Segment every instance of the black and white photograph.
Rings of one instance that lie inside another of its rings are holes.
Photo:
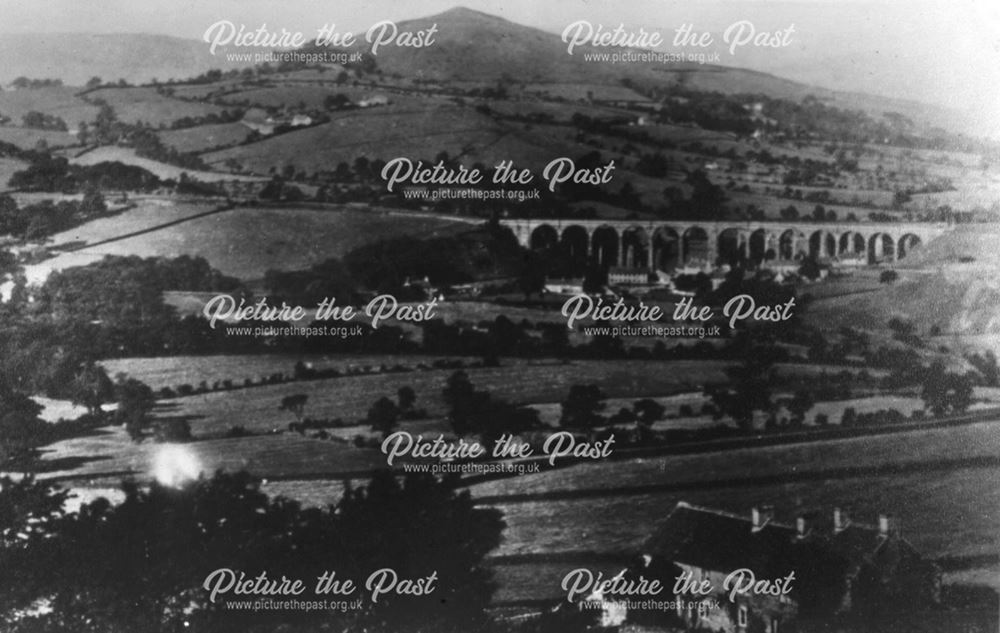
[[[0,0],[0,633],[998,633],[1000,614],[1000,6],[991,0],[550,0],[341,0]]]

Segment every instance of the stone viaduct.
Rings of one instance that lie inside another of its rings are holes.
[[[792,263],[812,254],[821,261],[838,261],[859,264],[875,264],[902,259],[915,248],[950,230],[948,224],[890,222],[886,223],[781,221],[722,222],[634,220],[536,219],[503,219],[501,224],[511,229],[521,245],[534,249],[560,248],[571,259],[584,263],[594,259],[600,266],[669,271],[686,266],[704,267],[738,258],[775,264]]]

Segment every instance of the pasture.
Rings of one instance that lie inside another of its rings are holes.
[[[470,166],[477,161],[490,166],[504,159],[514,160],[518,166],[539,169],[555,156],[578,154],[571,139],[565,142],[543,126],[528,126],[530,130],[502,123],[468,108],[462,108],[443,102],[426,100],[415,107],[398,104],[375,108],[334,112],[329,123],[270,137],[256,143],[203,154],[202,158],[209,164],[222,165],[233,159],[245,169],[254,173],[267,173],[273,167],[280,170],[291,164],[298,172],[332,171],[341,161],[351,165],[357,157],[387,160],[400,156],[416,160],[432,161],[442,150],[453,157],[461,156],[463,163]]]
[[[237,122],[205,125],[175,130],[167,130],[159,132],[159,138],[166,145],[175,149],[180,152],[191,153],[199,153],[208,150],[236,145],[244,141],[250,135],[250,128]]]
[[[81,122],[92,122],[97,116],[98,108],[77,96],[79,89],[65,86],[0,91],[0,113],[11,118],[15,124],[20,124],[23,116],[31,111],[37,111],[62,118],[70,129],[76,129]]]
[[[0,142],[10,143],[21,149],[37,149],[41,143],[50,148],[59,148],[77,146],[77,137],[67,132],[56,130],[45,130],[21,127],[0,126]]]
[[[91,92],[87,95],[90,100],[102,99],[112,107],[120,120],[133,124],[141,122],[157,127],[161,125],[169,126],[176,120],[187,117],[202,117],[212,113],[219,113],[224,109],[211,104],[185,101],[159,94],[154,87],[114,87],[112,88],[102,88]]]
[[[317,370],[336,369],[342,373],[367,368],[378,368],[383,365],[391,367],[399,365],[414,368],[419,364],[429,365],[441,357],[406,355],[311,355],[260,354],[248,355],[175,356],[167,357],[111,359],[100,362],[111,376],[124,373],[145,383],[156,390],[166,387],[175,388],[183,383],[195,386],[204,381],[210,385],[216,381],[228,379],[239,385],[247,378],[254,380],[276,373],[291,375],[296,362],[300,361]],[[507,363],[518,364],[513,358]]]
[[[152,173],[162,180],[179,180],[183,173],[193,179],[203,182],[236,181],[251,182],[259,182],[262,178],[225,173],[187,169],[173,165],[138,156],[133,149],[129,148],[113,146],[102,146],[70,160],[72,164],[87,165],[93,165],[103,162],[119,162],[140,167]]]
[[[441,393],[452,370],[440,370],[346,377],[262,386],[231,393],[213,392],[165,401],[171,408],[168,415],[188,417],[194,436],[214,435],[226,432],[231,426],[242,425],[248,430],[259,432],[285,428],[295,417],[277,410],[283,397],[300,393],[310,396],[304,415],[313,418],[340,418],[346,421],[362,419],[374,401],[383,396],[393,397],[401,386],[411,386],[418,396],[417,406],[426,409],[432,417],[447,412]],[[465,370],[471,380],[479,389],[488,389],[495,397],[521,404],[558,401],[565,397],[571,385],[597,383],[611,397],[635,397],[667,394],[678,391],[690,391],[693,386],[704,382],[724,380],[723,363],[714,361],[647,362],[643,361],[585,361],[563,362],[545,361],[534,363],[509,363],[500,367]]]
[[[211,215],[196,218],[88,249],[63,254],[32,267],[33,278],[45,277],[46,271],[89,263],[106,255],[156,257],[201,256],[221,272],[246,280],[260,279],[268,269],[294,270],[306,268],[330,258],[342,256],[357,247],[374,240],[404,235],[430,237],[467,229],[469,225],[449,219],[386,211],[381,209],[240,207]],[[210,210],[210,205],[153,201],[146,202],[118,216],[93,221],[53,237],[54,244],[92,243],[159,226]]]

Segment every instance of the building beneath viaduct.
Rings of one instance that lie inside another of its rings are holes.
[[[899,260],[916,248],[949,230],[946,224],[917,223],[771,222],[721,222],[541,219],[507,219],[500,222],[512,230],[521,245],[533,249],[558,249],[571,260],[584,264],[591,260],[604,267],[620,267],[670,271],[684,266],[701,267],[743,259],[777,264],[792,263],[812,254],[821,261],[839,261],[863,264],[874,264]]]

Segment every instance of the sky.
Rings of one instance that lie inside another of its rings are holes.
[[[916,1],[900,0],[651,0],[421,0],[410,2],[383,0],[283,0],[0,0],[3,17],[0,32],[158,33],[199,40],[209,25],[220,20],[303,32],[309,37],[324,23],[335,22],[340,30],[362,31],[381,19],[398,21],[440,13],[458,4],[558,34],[572,21],[583,20],[609,27],[643,28],[669,35],[684,23],[698,30],[720,34],[732,23],[746,19],[759,31],[780,30],[794,24],[795,31],[788,48],[739,49],[735,55],[724,53],[721,63],[764,71],[821,86],[909,98],[975,112],[1000,130],[1000,3],[995,0]]]

